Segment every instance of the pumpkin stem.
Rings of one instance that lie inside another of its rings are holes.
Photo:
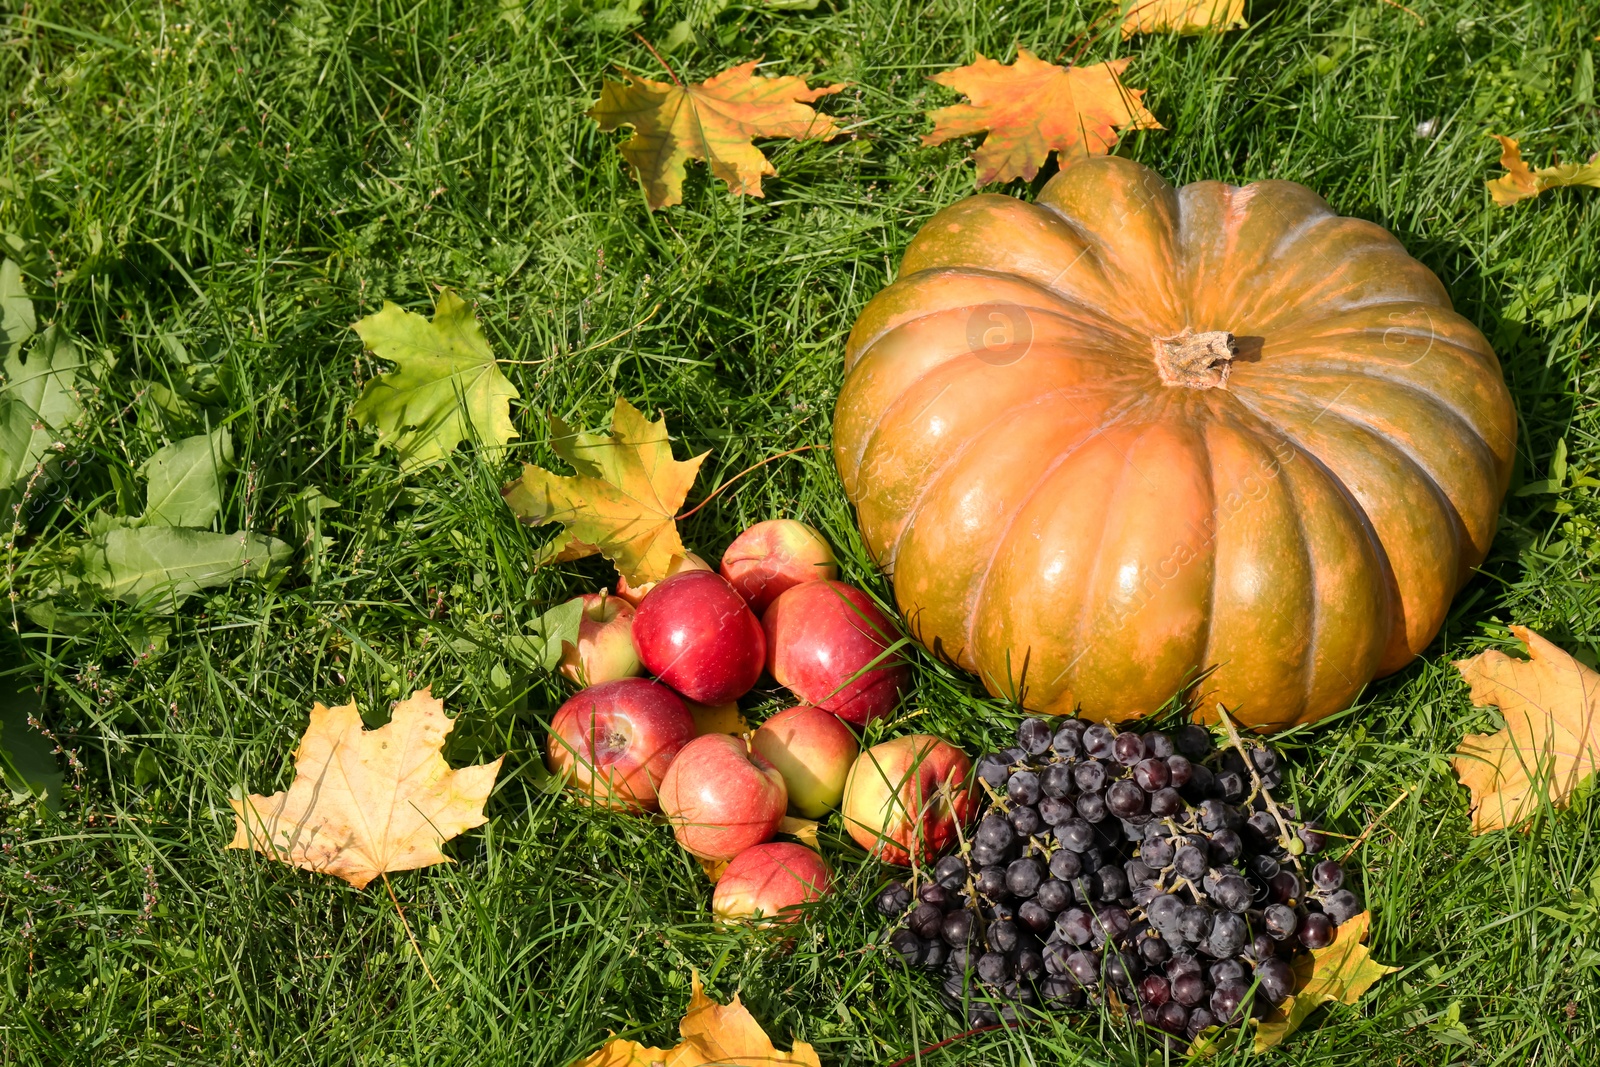
[[[1200,389],[1225,387],[1232,361],[1238,355],[1234,335],[1225,331],[1195,332],[1187,326],[1178,335],[1154,340],[1156,367],[1163,384]]]

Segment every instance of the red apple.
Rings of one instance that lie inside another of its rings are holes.
[[[665,686],[638,677],[609,681],[580,691],[565,702],[552,718],[547,749],[547,766],[552,773],[567,778],[572,786],[601,805],[650,812],[658,807],[658,789],[676,756],[694,737],[694,721],[678,696]]]
[[[559,672],[565,677],[581,687],[644,674],[644,670],[633,644],[632,633],[634,610],[625,600],[603,593],[580,596],[583,603],[577,645],[563,641]]]
[[[700,859],[713,861],[730,860],[751,846],[771,839],[783,817],[788,799],[781,773],[763,758],[751,752],[743,740],[726,734],[706,734],[686,744],[668,769],[659,789],[660,804],[680,844]]]
[[[751,742],[752,749],[775,766],[784,777],[790,812],[806,818],[819,819],[840,803],[846,778],[859,753],[859,745],[854,734],[837,716],[814,707],[802,705],[781,711],[768,719],[756,730]]]
[[[785,842],[770,842],[749,847],[731,860],[716,885],[712,903],[713,915],[723,920],[768,918],[791,923],[801,917],[796,910],[798,906],[821,897],[830,890],[830,872],[819,853],[802,845]]]
[[[842,808],[846,828],[857,843],[892,864],[909,865],[914,855],[922,862],[931,862],[955,840],[957,823],[965,824],[972,808],[968,782],[971,762],[960,749],[932,735],[906,735],[874,746],[856,760],[846,782]]]
[[[807,524],[792,519],[776,519],[760,522],[748,528],[731,543],[721,559],[720,573],[750,605],[759,614],[779,595],[793,586],[816,580],[830,580],[837,577],[837,563],[831,547],[819,532]]]
[[[619,575],[616,595],[636,608],[643,599],[660,582],[650,582],[635,586],[630,585],[625,576]],[[668,568],[668,576],[689,571],[711,571],[709,565],[697,555],[691,552],[682,557],[676,557]]]
[[[775,679],[806,703],[825,709],[854,724],[861,725],[892,710],[910,681],[909,665],[897,654],[883,655],[898,638],[895,628],[865,593],[840,581],[821,580],[794,586],[775,599],[763,615],[769,669]]]
[[[714,572],[694,570],[679,573],[659,582],[637,608],[633,628],[634,644],[645,667],[662,681],[695,702],[708,705],[726,704],[749,691],[761,674],[766,653],[765,637],[760,623],[730,585]]]

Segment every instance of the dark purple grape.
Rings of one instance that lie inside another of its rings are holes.
[[[992,914],[989,917],[996,921],[1009,921],[1015,919],[1015,905],[1004,899],[991,902],[989,910]]]
[[[1112,730],[1100,723],[1088,727],[1083,732],[1082,743],[1088,755],[1098,760],[1109,759],[1114,755],[1115,735]]]
[[[934,869],[934,875],[939,883],[949,889],[958,891],[965,886],[968,870],[966,863],[959,855],[947,855],[938,861]]]
[[[1136,954],[1125,954],[1108,948],[1104,955],[1104,969],[1106,978],[1119,988],[1130,989],[1143,973],[1143,968]]]
[[[1050,856],[1049,869],[1054,878],[1066,882],[1082,873],[1083,867],[1080,855],[1064,848],[1056,851]]]
[[[944,911],[934,904],[922,903],[912,910],[908,920],[908,926],[919,937],[926,939],[939,937],[944,917]]]
[[[1170,995],[1172,1000],[1186,1007],[1191,1007],[1201,1002],[1206,993],[1206,982],[1199,972],[1185,972],[1170,980]]]
[[[1142,813],[1145,809],[1146,795],[1135,782],[1127,780],[1119,780],[1111,784],[1105,795],[1105,804],[1110,813],[1121,819],[1127,819]]]
[[[1020,942],[1020,930],[1016,922],[1009,920],[1000,920],[990,924],[987,933],[987,940],[990,950],[998,952],[1009,952],[1017,948]]]
[[[1042,830],[1044,822],[1039,812],[1034,807],[1026,806],[1019,806],[1010,813],[1009,819],[1018,837],[1024,839]]]
[[[1181,1003],[1174,1000],[1169,1000],[1158,1009],[1156,1025],[1162,1030],[1171,1034],[1181,1036],[1185,1031],[1189,1014],[1187,1008]]]
[[[1303,887],[1299,877],[1289,871],[1280,870],[1278,874],[1272,877],[1268,882],[1271,898],[1275,902],[1293,905],[1303,896]]]
[[[1190,944],[1197,944],[1206,937],[1212,924],[1212,911],[1203,905],[1191,904],[1184,907],[1179,916],[1179,932],[1184,941]]]
[[[975,888],[980,895],[991,900],[997,900],[1006,894],[1006,868],[996,865],[982,867],[975,878]]]
[[[1157,937],[1144,937],[1139,939],[1138,944],[1140,953],[1146,964],[1153,967],[1164,964],[1171,957],[1171,952],[1164,939]]]
[[[1343,869],[1336,861],[1329,859],[1323,859],[1313,866],[1310,876],[1312,882],[1320,891],[1329,892],[1338,889],[1343,885],[1345,874]]]
[[[1007,795],[1014,804],[1029,806],[1036,804],[1042,795],[1038,773],[1024,769],[1013,772],[1007,784]]]
[[[1005,756],[997,753],[988,753],[979,758],[976,765],[976,775],[997,792],[1004,788],[1011,774],[1009,763]]]
[[[1090,913],[1080,908],[1072,908],[1059,915],[1056,921],[1056,929],[1061,938],[1075,945],[1087,945],[1092,939],[1092,925],[1093,919]]]
[[[1055,1010],[1067,1010],[1081,1006],[1084,1001],[1083,993],[1076,982],[1064,977],[1048,979],[1040,985],[1040,994],[1047,1006]]]
[[[1111,939],[1119,938],[1131,928],[1132,920],[1125,910],[1119,907],[1112,906],[1100,908],[1095,915],[1095,925],[1105,932]]]
[[[1315,854],[1321,852],[1326,846],[1326,838],[1317,827],[1311,824],[1301,826],[1297,830],[1297,835],[1302,843],[1306,854]]]
[[[1218,791],[1223,799],[1233,803],[1238,803],[1245,798],[1247,791],[1247,778],[1242,774],[1235,771],[1225,771],[1216,775],[1216,786]]]
[[[1208,973],[1210,980],[1214,986],[1230,981],[1236,981],[1243,980],[1246,976],[1246,969],[1242,963],[1233,959],[1225,959],[1211,966]]]
[[[970,944],[952,947],[949,955],[946,960],[945,969],[948,974],[963,975],[973,964],[974,959]]]
[[[996,849],[1008,848],[1015,840],[1015,831],[1010,822],[1004,815],[997,813],[990,813],[981,820],[973,833],[974,844],[987,845]]]
[[[1064,758],[1071,758],[1079,756],[1082,751],[1081,740],[1081,725],[1077,724],[1075,720],[1068,720],[1054,735],[1051,746],[1054,752]]]
[[[1201,763],[1191,763],[1189,780],[1185,787],[1180,787],[1186,796],[1201,798],[1213,795],[1216,790],[1216,784],[1215,777],[1208,767]]]
[[[1186,951],[1174,953],[1164,969],[1168,978],[1173,980],[1184,974],[1202,974],[1202,965],[1199,959],[1193,953]]]
[[[1230,864],[1238,860],[1243,852],[1244,844],[1239,834],[1230,829],[1221,829],[1212,834],[1210,842],[1210,852],[1213,859],[1221,864]]]
[[[1196,1007],[1190,1011],[1189,1019],[1184,1031],[1184,1036],[1192,1039],[1208,1028],[1217,1025],[1217,1021],[1210,1011],[1204,1007]]]
[[[1202,828],[1208,832],[1213,832],[1226,828],[1239,817],[1230,806],[1224,802],[1216,799],[1208,799],[1201,802],[1199,809]]]
[[[1093,872],[1104,866],[1106,861],[1104,853],[1098,848],[1091,848],[1084,851],[1079,857],[1085,872]]]
[[[1299,939],[1304,946],[1311,949],[1325,948],[1332,943],[1334,936],[1334,925],[1328,915],[1318,912],[1314,912],[1307,915],[1300,923],[1298,934]]]
[[[971,855],[972,865],[978,868],[996,865],[1003,865],[1009,861],[1012,851],[1010,847],[998,848],[982,843],[977,843],[972,846]]]
[[[1167,893],[1154,898],[1146,908],[1146,914],[1152,926],[1161,931],[1176,929],[1185,906],[1183,901],[1175,894]]]
[[[924,957],[925,947],[924,941],[910,929],[899,928],[890,936],[890,946],[896,951],[907,966],[920,966]]]
[[[1065,800],[1050,796],[1044,796],[1036,807],[1042,821],[1052,827],[1059,825],[1076,815],[1076,809],[1070,800]]]
[[[1133,779],[1139,788],[1149,793],[1154,793],[1171,785],[1171,775],[1169,767],[1165,761],[1153,758],[1145,758],[1134,767]]]
[[[980,956],[974,968],[980,980],[989,985],[998,985],[1010,978],[1010,965],[1005,955],[999,952],[989,952]]]
[[[922,965],[927,971],[938,971],[943,969],[948,959],[950,948],[942,939],[925,940],[923,950]]]
[[[1075,783],[1072,765],[1065,763],[1055,763],[1045,768],[1040,774],[1041,791],[1047,798],[1061,798],[1069,796],[1074,791]]]
[[[1208,731],[1196,724],[1189,724],[1180,728],[1172,738],[1178,751],[1192,759],[1196,759],[1207,755],[1212,749],[1212,740]]]
[[[1192,765],[1187,757],[1180,755],[1174,755],[1166,758],[1165,763],[1168,773],[1169,785],[1175,788],[1181,788],[1190,783],[1192,776]]]
[[[1139,850],[1140,858],[1153,867],[1160,869],[1165,867],[1172,863],[1175,855],[1174,847],[1170,839],[1160,836],[1151,836],[1144,839]]]
[[[1055,829],[1056,840],[1064,848],[1080,854],[1090,849],[1095,839],[1093,827],[1081,819],[1075,818],[1057,825]]]
[[[1102,867],[1095,872],[1096,885],[1098,898],[1104,901],[1113,901],[1126,897],[1129,887],[1125,873],[1120,866],[1109,864]]]
[[[1098,985],[1100,974],[1100,961],[1097,953],[1081,949],[1070,954],[1067,959],[1069,974],[1083,986],[1092,987]]]
[[[1292,968],[1286,961],[1274,958],[1263,961],[1257,966],[1255,976],[1259,984],[1260,993],[1271,1006],[1278,1007],[1293,991],[1295,980]]]
[[[1358,897],[1348,889],[1338,889],[1326,896],[1322,902],[1324,912],[1335,925],[1342,925],[1361,913],[1363,907]]]
[[[1243,919],[1238,915],[1228,911],[1219,911],[1214,916],[1207,940],[1207,951],[1216,958],[1224,958],[1238,954],[1243,948],[1249,937],[1248,927]]]
[[[1027,754],[1035,756],[1040,755],[1050,749],[1054,734],[1051,725],[1044,720],[1036,718],[1027,718],[1019,725],[1017,734],[1018,744]]]
[[[1012,862],[1007,868],[1006,877],[1007,890],[1015,896],[1023,898],[1032,896],[1044,879],[1044,870],[1039,861],[1032,858],[1023,858]]]
[[[1147,755],[1159,759],[1165,759],[1173,755],[1176,750],[1170,737],[1164,733],[1157,731],[1145,734],[1144,739]]]
[[[1074,782],[1079,792],[1086,793],[1101,790],[1107,781],[1107,775],[1105,765],[1097,760],[1090,760],[1074,765],[1073,770]]]
[[[1051,878],[1041,883],[1034,896],[1034,901],[1047,912],[1058,913],[1071,904],[1072,893],[1067,881],[1057,878]],[[1063,852],[1058,854],[1072,855]]]
[[[1116,760],[1125,767],[1132,767],[1146,757],[1146,746],[1142,736],[1130,731],[1117,734],[1113,743],[1113,754]]]
[[[953,947],[965,946],[970,942],[976,925],[976,917],[972,911],[965,909],[960,909],[945,915],[940,928],[940,935],[947,944]]]
[[[1279,839],[1279,829],[1277,821],[1269,811],[1257,811],[1248,817],[1247,825],[1264,843],[1271,844],[1277,843]]]
[[[1275,957],[1276,947],[1273,938],[1267,934],[1259,934],[1250,942],[1246,950],[1254,960],[1260,961]]]
[[[1286,940],[1294,934],[1298,926],[1298,916],[1294,909],[1284,904],[1274,903],[1264,909],[1263,924],[1269,935],[1279,941]]]
[[[1281,868],[1279,863],[1269,855],[1256,854],[1249,857],[1247,862],[1252,872],[1265,881],[1269,881],[1278,874]]]
[[[892,882],[877,896],[876,905],[881,914],[889,918],[897,918],[911,905],[912,895],[908,887],[900,882]]]
[[[917,896],[921,902],[935,905],[943,911],[949,910],[956,902],[956,896],[951,890],[936,882],[924,884]]]
[[[1151,974],[1144,977],[1139,984],[1139,997],[1144,1004],[1158,1007],[1168,1001],[1170,997],[1170,986],[1168,980],[1163,976]]]
[[[1176,872],[1182,877],[1196,882],[1205,874],[1207,867],[1206,853],[1190,844],[1186,844],[1176,850],[1173,863]]]
[[[1044,959],[1038,948],[1031,946],[1023,946],[1013,953],[1012,960],[1012,969],[1015,976],[1021,980],[1030,980],[1042,977],[1045,972]]]
[[[1122,866],[1130,887],[1136,888],[1151,885],[1160,873],[1139,859],[1131,859]]]
[[[1097,792],[1089,792],[1079,796],[1076,801],[1076,807],[1079,815],[1091,823],[1098,823],[1103,821],[1109,813],[1106,804],[1104,794]]]
[[[1252,891],[1248,882],[1242,877],[1235,874],[1225,874],[1217,879],[1215,889],[1211,894],[1214,899],[1225,908],[1234,913],[1243,913],[1252,903]]]
[[[1210,1010],[1225,1023],[1243,1021],[1243,1005],[1249,990],[1248,986],[1240,980],[1219,985],[1212,994],[1209,1003]]]

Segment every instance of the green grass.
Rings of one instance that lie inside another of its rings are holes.
[[[1103,8],[1093,2],[825,0],[808,12],[698,1],[645,5],[637,28],[658,42],[683,18],[702,32],[669,58],[696,79],[746,57],[851,86],[822,105],[852,131],[830,144],[767,143],[779,171],[763,200],[735,200],[695,165],[681,207],[649,215],[609,136],[583,115],[612,65],[659,70],[624,26],[628,5],[595,14],[598,3],[262,4],[225,0],[109,5],[37,0],[0,14],[0,240],[26,270],[40,311],[101,357],[65,497],[36,510],[6,564],[26,600],[31,564],[73,539],[161,443],[226,420],[241,457],[220,528],[269,531],[299,546],[295,564],[277,584],[238,583],[160,619],[108,604],[88,608],[72,638],[14,616],[29,680],[44,687],[47,725],[72,755],[61,813],[0,806],[0,1061],[9,1064],[564,1064],[617,1031],[670,1045],[695,967],[719,996],[738,992],[779,1042],[809,1040],[828,1064],[885,1064],[956,1031],[927,981],[862,948],[879,928],[864,904],[884,874],[827,827],[842,887],[793,943],[711,926],[706,881],[661,825],[586,810],[541,787],[537,749],[560,686],[507,660],[500,643],[551,602],[611,579],[593,562],[534,573],[530,538],[495,492],[507,474],[461,452],[451,468],[404,479],[345,419],[374,365],[347,325],[387,299],[425,311],[438,285],[470,295],[500,356],[522,394],[514,458],[552,464],[545,413],[598,427],[617,393],[669,416],[681,456],[712,450],[694,497],[765,455],[827,440],[844,336],[922,219],[971,190],[970,143],[923,149],[924,111],[955,99],[925,76],[983,54],[1061,56]],[[1131,136],[1120,150],[1175,180],[1292,178],[1399,235],[1500,351],[1523,424],[1516,486],[1546,478],[1558,440],[1576,468],[1600,466],[1594,301],[1600,297],[1600,192],[1566,191],[1502,212],[1483,193],[1499,150],[1487,131],[1520,136],[1531,159],[1580,159],[1600,147],[1592,61],[1600,19],[1583,0],[1501,5],[1415,1],[1418,17],[1378,0],[1254,0],[1250,30],[1216,38],[1120,40],[1103,26],[1089,29],[1087,59],[1136,54],[1129,76],[1166,128]],[[1357,1008],[1325,1012],[1270,1060],[1311,1064],[1579,1063],[1600,1061],[1600,921],[1546,916],[1600,867],[1600,806],[1590,799],[1522,834],[1468,835],[1465,798],[1446,762],[1463,733],[1493,727],[1493,715],[1471,707],[1449,660],[1510,641],[1506,623],[1527,623],[1593,662],[1600,654],[1599,497],[1575,487],[1509,498],[1496,548],[1425,660],[1370,688],[1354,710],[1289,738],[1297,800],[1364,842],[1353,858],[1375,913],[1375,954],[1403,967]],[[390,898],[223,848],[231,832],[230,794],[278,789],[312,702],[356,700],[376,723],[396,697],[427,683],[460,718],[451,759],[510,753],[487,825],[450,846],[459,863],[391,880],[439,988],[424,974]],[[712,556],[744,522],[784,513],[820,524],[848,556],[850,577],[878,590],[825,450],[763,467],[684,525],[690,546]],[[1108,1020],[1087,1015],[1052,1026],[981,1035],[925,1058],[929,1064],[1150,1063],[1162,1054]],[[921,658],[916,723],[981,747],[1015,721],[964,678]],[[340,503],[314,521],[299,493],[313,485]],[[152,382],[190,397],[162,408]]]

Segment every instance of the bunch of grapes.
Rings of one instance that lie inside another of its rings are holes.
[[[1018,728],[1017,745],[979,759],[976,785],[988,802],[959,852],[939,859],[930,878],[889,884],[876,903],[886,917],[903,920],[889,941],[907,965],[943,975],[941,998],[972,1026],[1017,1022],[1033,1013],[1071,1009],[1117,996],[1123,1006],[1175,1041],[1268,1012],[1293,992],[1292,954],[1332,943],[1335,928],[1363,910],[1338,861],[1322,857],[1324,834],[1271,796],[1284,777],[1279,754],[1264,745],[1239,739],[1218,750],[1209,731],[1193,724],[1168,733],[1125,730],[1076,720],[1027,719]]]

